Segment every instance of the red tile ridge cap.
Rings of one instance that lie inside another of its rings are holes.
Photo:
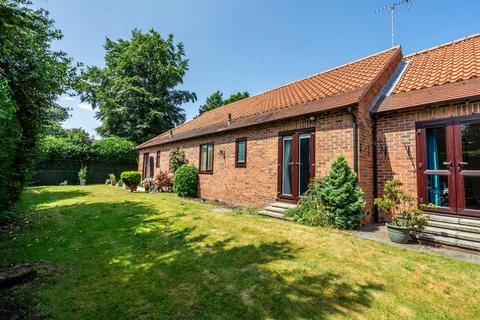
[[[445,43],[415,52],[409,54],[405,56],[404,55],[404,60],[408,60],[407,59],[417,55],[423,54],[443,47],[452,45],[461,42],[468,40],[472,38],[478,37],[480,36],[480,32],[468,36]]]

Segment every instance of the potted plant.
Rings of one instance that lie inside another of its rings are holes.
[[[80,182],[80,185],[83,186],[86,184],[87,174],[87,166],[83,167],[82,167],[78,173],[79,178]]]
[[[153,179],[151,178],[145,178],[140,184],[140,186],[144,188],[145,192],[149,192],[153,191]]]
[[[411,237],[411,231],[415,229],[419,231],[423,230],[428,223],[429,217],[422,211],[427,207],[432,207],[432,205],[421,205],[419,209],[415,203],[415,198],[406,194],[402,189],[403,184],[399,179],[394,179],[386,182],[384,189],[384,194],[382,198],[375,199],[375,203],[382,212],[386,213],[390,220],[386,224],[390,240],[396,243],[408,243]]]
[[[109,175],[109,179],[112,186],[115,186],[117,182],[117,178],[116,178],[115,174],[111,173]]]

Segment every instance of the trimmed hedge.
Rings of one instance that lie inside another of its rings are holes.
[[[132,192],[136,190],[141,181],[141,173],[138,171],[126,171],[121,173],[121,180],[130,190]]]
[[[173,183],[173,188],[176,193],[180,196],[185,197],[189,196],[193,197],[197,195],[198,181],[198,172],[196,168],[192,165],[187,165],[185,164],[178,168],[174,174]]]
[[[134,143],[123,138],[113,137],[106,138],[91,144],[81,144],[75,143],[71,140],[64,137],[48,136],[43,139],[40,145],[40,151],[43,159],[58,160],[76,160],[93,161],[115,163],[133,163],[137,161],[137,151]]]

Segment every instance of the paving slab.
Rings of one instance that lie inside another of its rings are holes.
[[[394,243],[389,239],[386,226],[382,224],[370,224],[362,227],[352,233],[355,236],[360,238],[367,239],[395,246],[417,251],[432,253],[452,258],[476,263],[480,263],[480,253],[466,251],[458,249],[458,250],[452,248],[436,247],[417,243],[412,240],[409,244],[400,244]]]

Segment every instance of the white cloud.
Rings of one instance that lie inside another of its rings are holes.
[[[92,110],[92,108],[90,104],[82,102],[83,103],[79,103],[77,106],[77,108],[84,110]]]

